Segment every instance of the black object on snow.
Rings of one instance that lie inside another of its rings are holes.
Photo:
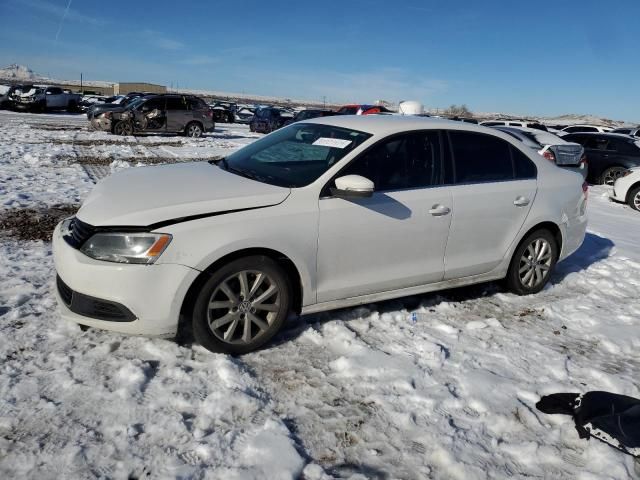
[[[592,436],[632,456],[640,457],[640,400],[632,397],[600,391],[593,391],[585,394],[571,393],[560,393],[544,396],[536,405],[537,409],[548,414],[564,414],[572,416],[580,438],[588,438]]]

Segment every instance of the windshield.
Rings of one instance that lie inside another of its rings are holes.
[[[285,187],[303,187],[313,182],[346,155],[372,136],[370,134],[334,126],[315,124],[294,124],[275,132],[239,150],[220,162],[220,166],[230,171],[262,182]]]
[[[146,100],[144,97],[138,97],[126,104],[125,110],[130,110],[134,109]]]

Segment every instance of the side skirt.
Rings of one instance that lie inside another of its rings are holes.
[[[481,283],[503,279],[507,272],[497,271],[494,271],[483,274],[467,277],[447,280],[439,282],[400,289],[335,300],[308,305],[303,307],[301,313],[303,315],[315,313],[330,310],[355,306],[420,294]]]

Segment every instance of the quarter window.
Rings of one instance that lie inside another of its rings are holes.
[[[441,181],[441,159],[440,136],[439,131],[428,131],[403,134],[381,142],[363,154],[339,173],[339,176],[350,175],[360,175],[373,181],[376,191],[386,191],[417,188],[439,185]]]
[[[472,132],[458,131],[450,131],[449,134],[451,139],[455,169],[455,183],[473,183],[503,181],[515,179],[509,144],[501,139],[489,135]]]
[[[537,169],[534,163],[522,152],[511,145],[510,149],[512,154],[515,177],[518,180],[528,179],[532,179],[536,178],[537,173]]]

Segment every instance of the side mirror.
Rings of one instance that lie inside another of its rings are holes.
[[[337,178],[335,181],[336,188],[331,188],[330,191],[335,197],[347,199],[354,198],[364,198],[371,197],[374,191],[374,184],[371,180],[359,175],[348,175]]]

